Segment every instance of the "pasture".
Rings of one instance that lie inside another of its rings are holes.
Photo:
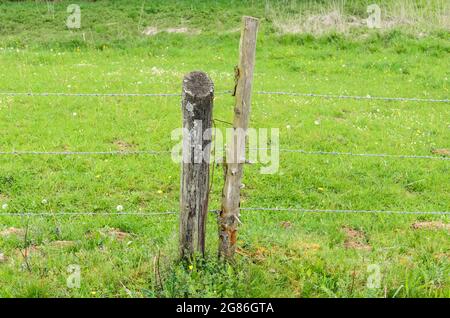
[[[62,152],[171,151],[171,131],[181,126],[180,96],[95,97],[91,96],[24,96],[0,95],[0,176],[0,297],[450,297],[448,214],[424,215],[373,213],[307,213],[288,211],[242,211],[235,267],[217,261],[217,224],[214,213],[208,218],[207,257],[188,264],[177,263],[178,215],[122,215],[116,211],[148,213],[179,210],[180,165],[171,160],[170,154],[87,154],[81,155],[9,154],[14,151]],[[180,93],[183,75],[194,70],[206,71],[214,81],[216,93],[233,89],[238,52],[240,19],[243,14],[260,18],[253,91],[278,91],[344,95],[449,99],[450,51],[448,27],[424,28],[425,35],[405,26],[382,29],[328,30],[322,33],[282,33],[263,1],[156,1],[79,2],[82,10],[82,28],[68,31],[64,24],[68,1],[55,2],[52,12],[45,2],[1,2],[0,7],[0,92],[131,93]],[[450,104],[415,101],[357,100],[253,93],[250,126],[256,128],[280,128],[280,148],[330,152],[430,156],[434,158],[377,157],[280,152],[280,171],[270,175],[259,174],[259,164],[245,166],[241,207],[355,210],[413,211],[450,211],[450,162],[444,150],[450,148]],[[234,99],[230,94],[215,94],[214,118],[232,122]],[[216,167],[210,201],[210,209],[219,209],[223,179],[222,167]],[[81,288],[67,288],[68,266],[77,263],[81,269]],[[350,1],[341,8],[361,17],[365,15],[366,1]],[[373,268],[379,268],[381,285],[371,289],[366,284]],[[148,36],[141,33],[154,26],[162,31]],[[31,217],[22,213],[48,213]],[[219,121],[216,126],[225,129],[227,124]]]

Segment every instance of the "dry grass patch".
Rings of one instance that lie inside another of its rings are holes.
[[[190,29],[186,27],[171,27],[163,29],[157,29],[159,28],[152,26],[150,26],[145,28],[142,32],[143,35],[148,36],[154,36],[162,32],[171,33],[186,34],[193,35],[197,35],[201,33],[201,31],[196,29]]]
[[[130,237],[131,235],[132,234],[128,233],[116,228],[108,228],[100,231],[100,233],[102,236],[106,236],[120,241]]]
[[[450,149],[435,149],[431,151],[433,152],[431,153],[444,156],[450,156]]]
[[[343,230],[346,236],[344,243],[345,248],[349,249],[364,250],[371,250],[371,246],[367,244],[367,240],[365,235],[364,232],[350,227],[345,226],[344,225]]]
[[[120,151],[127,151],[134,148],[135,146],[134,144],[126,142],[127,141],[120,140],[116,140],[114,143]]]
[[[44,253],[41,246],[33,245],[31,245],[24,248],[18,248],[16,251],[16,257],[25,258],[33,257],[39,255],[44,255]]]
[[[440,221],[423,221],[419,222],[416,222],[412,224],[412,228],[416,230],[421,229],[433,229],[431,230],[439,229],[443,229],[450,230],[450,224],[444,223]]]
[[[249,258],[256,263],[262,263],[268,258],[273,256],[276,257],[280,255],[284,255],[290,258],[295,259],[316,254],[316,253],[323,248],[320,244],[312,242],[299,240],[293,240],[286,245],[288,246],[272,245],[268,247],[261,246],[257,246],[253,248],[246,249],[238,247],[236,252],[240,255]]]
[[[7,257],[2,253],[0,251],[0,264],[3,263],[5,263],[7,261]]]
[[[0,231],[0,237],[4,237],[15,236],[24,236],[25,234],[25,230],[20,228],[11,227]]]
[[[76,245],[76,242],[74,241],[59,240],[57,241],[53,241],[48,244],[48,246],[56,248],[63,248],[72,247]]]
[[[288,221],[284,221],[280,223],[280,226],[285,229],[288,229],[292,227],[292,223]]]
[[[367,13],[357,16],[351,14],[346,9],[346,5],[345,1],[339,0],[335,0],[319,6],[313,2],[300,3],[290,6],[281,6],[276,3],[266,5],[266,15],[272,21],[275,28],[280,34],[298,34],[307,33],[317,35],[333,32],[343,33],[347,33],[352,29],[359,28],[367,28],[367,19],[370,13]],[[388,30],[396,28],[401,28],[409,30],[418,35],[423,35],[432,30],[450,30],[450,2],[441,0],[427,2],[420,7],[415,1],[401,0],[388,3],[378,3],[381,10],[380,30]]]

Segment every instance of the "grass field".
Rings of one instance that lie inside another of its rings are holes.
[[[238,243],[239,251],[235,268],[216,262],[217,226],[213,214],[208,221],[207,259],[188,264],[177,263],[178,216],[174,215],[148,216],[113,215],[120,204],[125,212],[178,210],[180,168],[168,155],[94,156],[0,155],[0,213],[29,212],[52,212],[55,216],[45,217],[0,216],[0,297],[450,297],[449,260],[449,216],[440,215],[336,214],[309,214],[289,212],[243,211]],[[257,48],[254,90],[445,99],[449,97],[450,57],[449,29],[437,23],[420,32],[402,25],[386,29],[329,30],[319,34],[282,33],[272,17],[297,16],[295,2],[290,2],[289,13],[257,1],[114,1],[79,2],[82,12],[81,30],[66,30],[65,23],[67,0],[55,3],[52,11],[44,1],[0,2],[0,92],[76,92],[180,93],[183,74],[201,69],[210,75],[218,92],[232,89],[238,53],[240,17],[247,14],[262,18]],[[440,160],[307,155],[298,153],[281,153],[279,173],[271,175],[260,175],[258,164],[245,167],[241,206],[334,209],[428,211],[450,211],[450,161]],[[293,96],[253,95],[250,125],[255,128],[279,128],[281,148],[310,150],[431,156],[434,149],[450,149],[450,112],[449,103],[329,99]],[[36,97],[0,95],[0,151],[66,151],[169,150],[174,146],[170,131],[181,126],[180,97]],[[233,96],[216,95],[214,118],[232,122]],[[217,168],[210,203],[212,209],[219,208],[223,178],[221,169]],[[68,265],[77,263],[81,268],[81,288],[67,288]],[[343,11],[363,18],[367,2],[349,1],[340,3]],[[380,268],[381,284],[378,288],[367,288],[372,266]],[[106,216],[57,216],[59,212],[112,212]],[[146,36],[141,33],[150,27],[187,29]],[[448,14],[442,1],[434,1],[435,6],[437,19]],[[414,1],[419,13],[425,1]],[[21,252],[25,247],[29,254],[26,262]],[[317,1],[316,8],[328,8]]]

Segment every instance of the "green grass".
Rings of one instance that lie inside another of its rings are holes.
[[[37,211],[55,212],[55,218],[0,216],[0,229],[29,227],[28,241],[16,236],[0,237],[0,250],[8,259],[0,264],[0,296],[8,297],[304,297],[449,297],[449,232],[445,229],[412,229],[412,223],[423,221],[450,222],[446,216],[327,214],[307,214],[284,212],[243,212],[238,244],[240,249],[235,268],[216,262],[217,228],[213,215],[209,216],[207,258],[188,264],[177,264],[177,215],[151,217],[113,216],[117,205],[123,205],[126,211],[162,211],[178,209],[180,167],[164,155],[135,156],[0,156],[0,203],[9,206],[0,212]],[[449,31],[435,30],[423,38],[402,30],[377,31],[361,29],[349,34],[329,33],[318,36],[303,34],[280,34],[265,16],[265,2],[198,1],[147,2],[140,19],[142,2],[82,2],[82,30],[68,31],[64,26],[66,1],[55,3],[55,18],[48,14],[45,2],[0,3],[0,92],[180,92],[183,74],[193,70],[204,70],[211,76],[218,92],[233,88],[239,32],[229,32],[239,27],[240,15],[249,14],[263,18],[258,40],[254,90],[425,98],[449,98]],[[368,158],[281,153],[279,174],[259,175],[260,165],[245,166],[242,206],[292,207],[331,209],[450,211],[449,161],[412,159]],[[431,155],[433,148],[450,148],[450,109],[446,103],[362,101],[283,96],[253,95],[251,127],[279,128],[282,148],[347,152]],[[119,150],[118,142],[125,142],[131,150],[170,150],[174,144],[169,133],[182,124],[179,97],[96,98],[92,97],[24,97],[0,96],[0,150],[72,151]],[[150,38],[139,34],[144,27],[154,25],[162,28],[185,26],[203,31],[200,35],[160,33]],[[233,96],[217,95],[213,117],[227,121],[232,121]],[[345,248],[345,226],[361,231],[360,242],[371,246],[371,250]],[[67,265],[81,265],[81,289],[66,288]],[[369,264],[379,265],[382,277],[380,289],[366,288]],[[219,208],[223,176],[217,167],[210,207]],[[111,216],[56,216],[59,211],[111,212]],[[19,251],[25,244],[40,247],[29,259],[29,271]],[[120,241],[103,234],[114,227],[130,234]],[[75,241],[73,246],[57,248],[52,241]],[[155,274],[155,256],[159,261],[160,275]],[[356,8],[365,3],[354,1]]]

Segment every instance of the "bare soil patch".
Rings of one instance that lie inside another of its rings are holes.
[[[281,222],[280,226],[285,229],[288,229],[292,227],[292,223],[288,221],[285,221]]]
[[[364,232],[350,227],[345,226],[344,225],[343,230],[346,236],[344,243],[345,248],[349,249],[366,250],[371,250],[371,245],[367,244],[367,240],[365,235]]]
[[[100,234],[103,236],[111,237],[111,238],[119,240],[123,240],[130,237],[131,235],[132,234],[128,233],[116,228],[107,228],[109,229],[104,229],[100,231]]]
[[[114,143],[120,151],[126,151],[132,149],[135,145],[122,140],[116,140]]]

